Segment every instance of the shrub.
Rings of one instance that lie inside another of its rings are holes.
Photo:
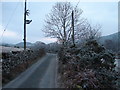
[[[116,80],[117,80],[119,76],[115,70],[115,63],[114,65],[115,59],[115,55],[111,52],[105,49],[104,46],[99,45],[96,40],[92,40],[85,43],[85,45],[80,48],[62,48],[61,52],[59,52],[59,61],[60,63],[59,72],[61,76],[61,80],[62,79],[65,86],[65,87],[70,88],[77,88],[75,87],[79,86],[83,88],[116,88]]]

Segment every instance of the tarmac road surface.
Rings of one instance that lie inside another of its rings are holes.
[[[4,88],[56,88],[57,86],[56,87],[57,83],[56,85],[57,69],[57,56],[56,54],[52,54],[48,53],[46,56],[39,60],[24,72],[20,74],[17,78],[13,80],[3,87]]]

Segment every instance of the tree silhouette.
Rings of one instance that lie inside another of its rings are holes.
[[[82,14],[82,10],[77,8],[75,8],[72,6],[70,2],[60,2],[56,3],[53,7],[51,11],[52,12],[48,14],[45,21],[45,25],[43,30],[47,35],[45,36],[49,36],[53,37],[58,38],[58,40],[62,42],[64,44],[68,43],[67,42],[71,37],[71,30],[72,32],[71,28],[72,18],[71,13],[72,15],[72,10],[74,9],[74,22],[75,30],[79,28],[78,27],[80,24],[80,15]],[[83,21],[82,19],[81,21]]]
[[[82,39],[88,39],[95,38],[100,36],[99,29],[100,31],[100,26],[98,26],[92,27],[87,20],[87,19],[82,18],[81,15],[83,11],[77,7],[71,6],[73,5],[69,2],[57,2],[53,7],[51,11],[47,16],[45,20],[45,24],[43,30],[46,34],[46,36],[50,37],[57,38],[59,42],[61,42],[65,47],[67,44],[71,44],[72,42],[73,36],[76,41],[74,41],[74,42],[78,41]],[[72,30],[73,28],[73,20],[72,20],[74,17],[74,37],[73,34]],[[72,16],[72,13],[74,13],[74,16]]]

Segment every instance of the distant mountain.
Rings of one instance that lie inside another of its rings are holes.
[[[46,46],[46,44],[40,41],[36,41],[32,46],[31,48],[34,49],[39,49],[47,47]]]
[[[113,51],[116,52],[120,51],[120,32],[116,32],[118,33],[110,34],[112,35],[102,36],[99,40],[99,42],[103,45],[108,49]]]
[[[14,44],[2,43],[0,43],[0,46],[11,47],[15,46],[14,45]]]
[[[114,42],[118,42],[119,39],[117,38],[120,38],[120,32],[116,32],[118,33],[110,34],[112,35],[103,36],[99,39],[100,43],[103,43],[101,44],[105,43],[106,40],[113,40]]]
[[[24,42],[21,42],[14,45],[15,46],[24,47]],[[27,42],[26,43],[27,48],[28,47],[33,46],[33,43]]]
[[[41,44],[45,45],[45,43],[40,41],[37,41],[33,44],[36,45],[41,45]]]

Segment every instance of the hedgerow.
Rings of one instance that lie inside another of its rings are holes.
[[[115,63],[115,57],[114,53],[111,52],[105,49],[104,46],[99,45],[96,40],[90,40],[92,41],[88,41],[80,48],[75,47],[73,48],[69,48],[71,47],[66,48],[62,47],[59,53],[59,73],[61,81],[63,87],[70,88],[114,88],[118,87],[117,82],[117,81],[119,77],[118,73],[115,70],[115,66],[114,61]]]

